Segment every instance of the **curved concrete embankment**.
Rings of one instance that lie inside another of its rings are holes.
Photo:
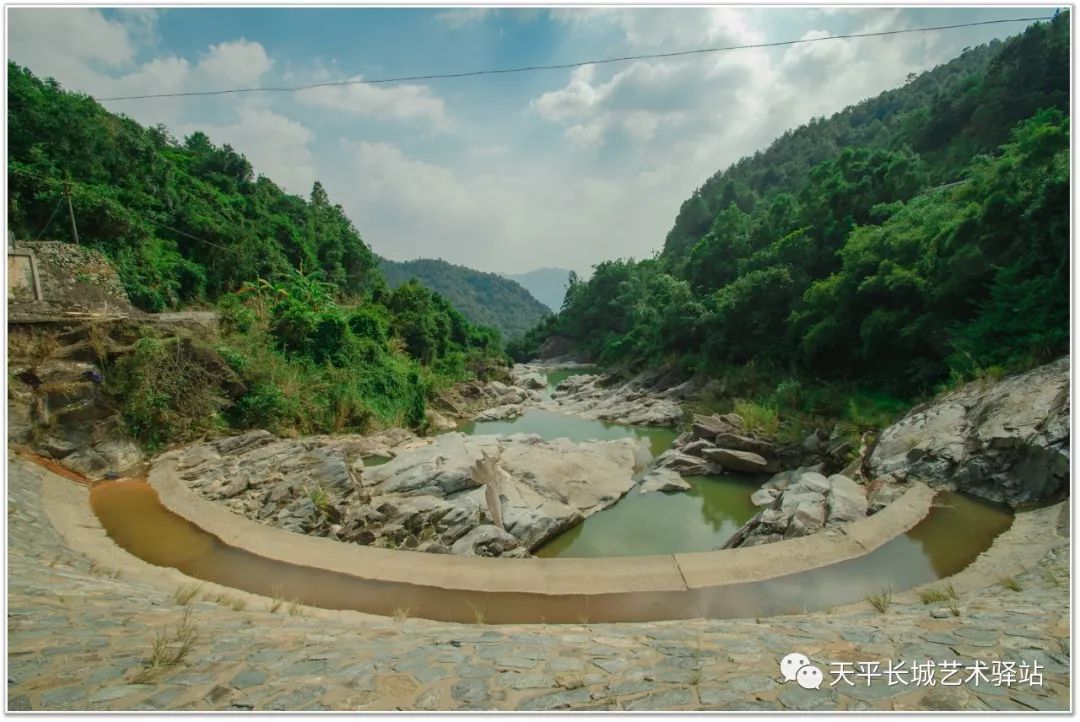
[[[174,462],[165,459],[150,471],[149,482],[167,509],[220,539],[223,543],[272,560],[344,574],[365,580],[457,591],[551,595],[605,595],[648,592],[671,593],[759,582],[841,562],[867,554],[914,527],[928,514],[935,492],[919,483],[878,514],[849,524],[841,533],[826,533],[759,546],[729,550],[649,556],[581,559],[525,559],[468,557],[405,552],[348,544],[324,538],[307,536],[253,522],[195,494],[174,472]]]

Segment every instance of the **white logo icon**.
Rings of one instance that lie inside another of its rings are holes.
[[[815,666],[809,664],[800,668],[797,673],[796,678],[798,685],[805,689],[819,689],[823,679],[823,675],[820,669]]]
[[[780,671],[785,681],[795,681],[799,669],[810,664],[810,660],[805,655],[798,653],[789,653],[780,661]]]
[[[820,669],[810,663],[809,658],[802,654],[792,652],[783,657],[780,663],[780,670],[785,682],[796,681],[803,689],[819,689],[823,679],[823,675]]]

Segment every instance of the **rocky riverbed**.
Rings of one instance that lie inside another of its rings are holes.
[[[158,458],[175,458],[177,471],[190,488],[244,516],[296,532],[328,537],[347,542],[431,552],[489,556],[528,556],[530,551],[596,512],[616,502],[636,484],[635,475],[651,461],[647,447],[632,439],[575,444],[565,439],[545,441],[537,435],[477,436],[449,433],[423,440],[399,430],[368,437],[315,437],[303,439],[279,439],[264,430],[186,448]]]

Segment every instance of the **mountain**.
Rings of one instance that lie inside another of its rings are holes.
[[[504,274],[509,278],[518,282],[534,297],[554,312],[558,312],[561,308],[569,282],[570,270],[555,268],[543,268],[519,274]]]
[[[767,148],[713,175],[683,204],[659,256],[645,261],[612,260],[599,264],[589,280],[571,285],[563,309],[509,348],[515,359],[531,358],[547,338],[556,337],[604,363],[660,364],[676,360],[685,371],[750,378],[752,370],[779,369],[812,381],[829,379],[911,399],[939,385],[1029,368],[1067,351],[1069,335],[1069,13],[1065,11],[1010,38],[975,48],[897,88],[787,132]],[[787,402],[808,403],[806,384],[785,386]]]
[[[493,273],[486,273],[438,259],[423,259],[401,262],[380,258],[379,267],[391,287],[396,287],[414,278],[426,287],[444,297],[471,322],[497,328],[506,340],[518,338],[549,314],[549,310],[516,281]]]

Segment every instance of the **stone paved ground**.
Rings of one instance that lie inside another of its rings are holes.
[[[629,624],[485,626],[370,617],[327,619],[317,610],[292,609],[258,597],[238,611],[241,600],[177,602],[174,588],[146,581],[144,575],[95,563],[95,549],[69,549],[42,511],[39,480],[44,471],[16,460],[8,469],[8,710],[38,710],[486,710],[690,710],[861,710],[878,709],[1065,710],[1069,706],[1068,547],[1064,542],[1037,567],[1016,577],[1023,590],[1014,592],[998,585],[960,597],[961,617],[934,618],[921,603],[893,605],[884,616],[861,604],[829,612],[764,619]],[[792,650],[804,653],[826,670],[836,661],[921,659],[1039,661],[1044,685],[889,686],[880,679],[870,686],[830,685],[830,672],[820,690],[806,690],[778,678],[778,660]],[[145,666],[158,628],[175,626],[188,608],[198,636],[189,657],[148,684],[131,679]]]

